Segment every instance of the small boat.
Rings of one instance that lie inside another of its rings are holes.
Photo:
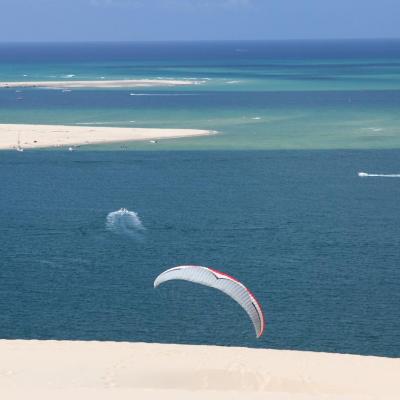
[[[18,135],[18,140],[16,149],[18,152],[22,152],[25,150],[21,147],[20,142],[20,135]]]
[[[368,176],[368,173],[362,172],[358,172],[358,176],[360,177],[364,177]]]
[[[156,140],[150,140],[149,142],[153,144],[155,144],[159,142]]]

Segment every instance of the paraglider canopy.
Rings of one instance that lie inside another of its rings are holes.
[[[172,280],[182,280],[196,283],[217,289],[225,293],[238,303],[246,312],[250,318],[254,326],[258,339],[263,334],[265,327],[265,320],[261,306],[253,294],[240,282],[234,278],[222,272],[206,267],[188,265],[190,266],[180,266],[168,269],[159,275],[154,282],[154,288],[165,282]]]

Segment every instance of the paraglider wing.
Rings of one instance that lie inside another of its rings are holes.
[[[262,335],[265,327],[265,319],[260,304],[251,292],[240,282],[234,278],[223,273],[207,267],[197,266],[178,266],[165,271],[158,276],[154,282],[154,288],[165,282],[172,280],[183,280],[200,284],[220,290],[229,296],[239,304],[246,312],[250,318],[254,326],[258,338]]]

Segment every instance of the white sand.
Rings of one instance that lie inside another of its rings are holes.
[[[13,149],[17,147],[19,137],[21,147],[25,149],[90,144],[95,144],[119,142],[138,141],[161,139],[209,135],[215,133],[214,131],[191,129],[166,129],[105,127],[50,125],[0,124],[0,149]]]
[[[64,81],[42,81],[20,82],[0,82],[0,88],[32,88],[36,87],[47,88],[112,88],[147,87],[184,86],[201,84],[205,81],[194,80],[150,79],[136,79],[134,80],[100,80],[80,81],[76,80]]]
[[[16,399],[40,399],[44,400],[63,399],[111,399],[115,400],[126,399],[164,399],[168,400],[211,399],[322,400],[400,399],[400,359],[395,359],[321,353],[201,346],[168,345],[135,343],[1,340],[0,345],[0,398],[5,400]]]

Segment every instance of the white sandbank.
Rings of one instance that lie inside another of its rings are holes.
[[[115,400],[136,399],[144,400],[153,399],[180,400],[194,399],[299,400],[333,400],[400,399],[400,359],[306,352],[222,347],[131,343],[98,342],[0,340],[0,398],[5,399],[40,399],[44,400],[63,399],[111,399]]]
[[[61,88],[59,89],[68,88],[113,88],[148,87],[182,86],[195,85],[205,83],[204,81],[194,80],[183,80],[161,79],[128,79],[126,80],[91,80],[83,81],[85,80],[53,81],[34,81],[26,82],[28,81],[14,82],[0,82],[0,88]]]
[[[97,144],[118,142],[139,141],[209,135],[215,133],[214,131],[201,130],[195,129],[171,129],[139,128],[76,126],[54,125],[36,125],[14,124],[0,124],[0,149],[14,149],[18,147],[18,139],[21,147],[25,149],[80,145],[89,144]]]

